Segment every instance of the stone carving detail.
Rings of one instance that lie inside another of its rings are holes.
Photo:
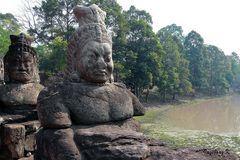
[[[31,39],[26,36],[26,35],[22,33],[19,35],[10,35],[11,43],[8,51],[4,57],[4,72],[5,84],[0,86],[0,128],[2,143],[0,147],[4,148],[1,150],[0,155],[4,152],[7,153],[5,159],[18,159],[31,154],[35,149],[36,143],[35,136],[36,132],[40,126],[40,122],[36,121],[38,119],[37,114],[36,108],[37,102],[37,98],[39,94],[43,87],[39,82],[39,78],[37,64],[37,55],[35,50],[31,46]],[[36,127],[29,132],[29,126]]]

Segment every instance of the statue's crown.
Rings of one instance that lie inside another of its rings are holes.
[[[84,25],[96,23],[98,24],[105,25],[104,20],[105,22],[106,13],[97,6],[97,5],[94,4],[88,7],[83,6],[79,5],[75,6],[73,10],[75,17],[76,17],[80,27]]]
[[[75,37],[74,41],[77,41],[78,43],[78,48],[81,49],[84,45],[90,41],[95,41],[103,43],[103,42],[107,43],[112,44],[112,41],[111,36],[108,32],[106,28],[105,22],[106,12],[105,12],[98,7],[97,5],[93,4],[87,7],[83,6],[79,6],[74,7],[73,12],[79,24],[79,28],[76,31]]]
[[[18,54],[22,54],[23,52],[27,52],[31,53],[36,59],[36,52],[34,48],[32,47],[31,46],[32,41],[33,41],[31,37],[27,36],[23,33],[18,34],[20,35],[10,35],[11,44],[9,45],[9,49],[5,56],[5,59],[9,59],[6,57],[13,56],[14,56]]]
[[[26,36],[24,33],[20,33],[19,35],[10,35],[11,45],[21,44],[25,44],[26,45],[31,46],[32,40],[31,38]]]

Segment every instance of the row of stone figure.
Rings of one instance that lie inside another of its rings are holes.
[[[119,146],[111,142],[111,141],[125,135],[139,135],[133,131],[124,131],[132,128],[136,128],[136,124],[130,119],[135,115],[144,115],[144,108],[137,98],[122,84],[113,82],[112,75],[113,70],[112,51],[112,42],[111,37],[107,30],[104,22],[106,13],[94,4],[88,7],[80,6],[76,6],[73,11],[80,27],[75,31],[69,43],[67,55],[68,59],[65,79],[61,82],[55,82],[44,88],[39,82],[39,77],[37,65],[37,53],[31,45],[31,40],[24,34],[10,36],[11,42],[9,49],[4,58],[4,73],[5,84],[0,86],[0,120],[1,126],[0,157],[5,157],[2,159],[33,159],[32,154],[35,154],[34,158],[38,160],[62,160],[99,159],[131,159],[135,156],[141,155],[144,157],[148,151],[146,145],[136,145],[134,150],[131,144],[120,149]],[[121,154],[121,152],[128,152],[133,149],[132,154]],[[123,139],[118,143],[124,143],[129,138]],[[109,145],[105,146],[108,141]]]

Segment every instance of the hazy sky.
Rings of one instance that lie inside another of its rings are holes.
[[[139,9],[144,9],[152,15],[153,21],[153,25],[154,31],[158,31],[161,28],[174,23],[182,27],[186,36],[191,30],[194,30],[200,34],[204,39],[205,43],[217,46],[225,52],[225,54],[229,54],[234,51],[240,54],[240,1],[238,0],[117,0],[120,5],[126,10],[132,5]]]
[[[234,51],[240,54],[240,1],[238,0],[116,0],[126,11],[132,5],[139,9],[143,9],[150,13],[153,19],[153,25],[154,31],[158,31],[161,28],[174,23],[182,27],[185,35],[192,30],[194,30],[200,34],[204,39],[205,43],[217,46],[225,52],[225,54],[229,54]],[[22,0],[0,0],[0,12],[3,13],[9,12],[15,14],[19,14],[19,9],[22,5]]]

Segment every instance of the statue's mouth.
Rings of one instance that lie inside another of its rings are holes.
[[[95,73],[95,75],[99,76],[103,76],[107,75],[107,72],[104,70],[97,70]]]
[[[20,71],[15,72],[18,74],[28,75],[27,71],[20,70]]]

